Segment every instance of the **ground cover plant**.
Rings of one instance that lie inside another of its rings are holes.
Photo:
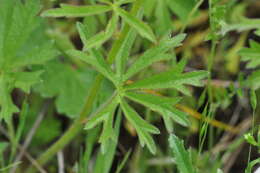
[[[259,167],[260,139],[259,110],[257,102],[259,96],[260,62],[260,23],[259,16],[260,2],[251,0],[98,0],[0,0],[0,168],[0,172],[23,173],[45,172],[106,173],[114,172],[145,173],[170,173],[174,172],[187,173],[204,173],[253,172]]]

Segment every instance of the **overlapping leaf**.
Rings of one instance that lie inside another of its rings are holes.
[[[160,113],[164,119],[164,121],[166,125],[168,131],[172,131],[171,119],[182,125],[186,126],[190,123],[189,122],[185,114],[180,111],[176,110],[178,109],[173,108],[173,105],[180,101],[180,97],[171,98],[158,96],[154,95],[134,92],[127,92],[125,95],[130,99],[143,105],[150,108],[151,109]]]
[[[157,89],[174,88],[181,92],[185,94],[190,95],[189,91],[183,86],[185,85],[202,86],[201,79],[205,78],[209,74],[205,71],[198,71],[183,73],[176,73],[176,69],[174,68],[169,71],[163,72],[159,74],[137,81],[131,84],[126,86],[126,89],[130,90],[131,89]]]
[[[149,66],[155,62],[172,58],[172,56],[164,53],[170,49],[181,45],[181,43],[184,39],[186,35],[184,34],[180,34],[175,37],[166,39],[167,40],[162,40],[158,45],[152,48],[147,50],[144,54],[135,61],[128,70],[124,76],[124,78],[125,80],[130,78],[132,76],[137,73],[141,70]]]
[[[146,144],[149,149],[152,153],[155,153],[156,151],[156,147],[154,142],[150,134],[150,133],[155,134],[157,134],[161,132],[155,127],[144,120],[139,116],[137,112],[126,103],[126,101],[122,100],[121,105],[124,113],[127,119],[133,126],[136,130],[138,134],[140,141],[141,145],[143,146]]]
[[[30,72],[31,65],[38,64],[42,64],[57,55],[57,52],[54,48],[52,42],[48,41],[44,33],[42,20],[37,15],[40,9],[40,4],[38,0],[27,0],[24,4],[19,0],[0,0],[0,19],[1,23],[0,28],[0,64],[1,72],[0,76],[1,80],[0,85],[1,91],[0,95],[2,96],[0,119],[4,117],[6,119],[10,118],[13,113],[19,111],[12,102],[10,94],[15,87],[23,90],[29,92],[31,86],[39,81],[40,72]],[[26,72],[22,72],[25,70],[26,68]]]

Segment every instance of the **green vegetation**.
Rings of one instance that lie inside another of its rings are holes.
[[[258,12],[260,5],[258,1],[218,0],[85,0],[78,1],[68,0],[0,0],[0,172],[21,173],[47,172],[108,173],[113,172],[148,173],[216,173],[241,172],[250,173],[254,171],[259,163],[260,143],[259,108],[257,103],[260,85],[260,21]]]

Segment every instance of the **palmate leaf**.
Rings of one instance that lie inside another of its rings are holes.
[[[94,15],[104,13],[109,11],[113,9],[112,8],[111,6],[104,5],[100,5],[82,6],[77,6],[73,5],[61,4],[61,6],[60,8],[52,9],[48,10],[43,13],[42,14],[43,17],[82,17]]]
[[[24,3],[19,0],[0,0],[0,22],[1,20],[0,29],[0,65],[1,73],[0,77],[1,83],[1,88],[0,94],[2,97],[0,119],[4,117],[6,121],[14,112],[18,112],[17,107],[12,102],[10,94],[14,88],[19,88],[28,93],[32,85],[40,81],[39,77],[41,72],[30,72],[32,65],[38,64],[42,64],[54,57],[58,54],[54,47],[52,42],[48,41],[44,33],[44,29],[42,20],[37,15],[40,9],[40,4],[38,0],[28,0]],[[26,68],[26,72],[22,72],[25,70]]]
[[[150,134],[150,133],[155,134],[159,134],[160,132],[158,129],[144,120],[143,120],[133,108],[131,108],[125,100],[122,100],[121,103],[122,109],[127,119],[133,126],[136,130],[142,146],[147,145],[147,146],[151,152],[151,153],[155,154],[156,150],[156,147],[154,142]]]
[[[189,153],[184,147],[183,141],[178,138],[178,137],[173,134],[171,136],[170,134],[169,141],[170,147],[171,147],[173,152],[175,161],[176,161],[177,167],[180,172],[181,173],[196,173],[196,169],[194,168],[192,163],[191,156]]]
[[[136,29],[139,34],[144,37],[153,42],[156,42],[156,38],[152,30],[148,25],[137,18],[126,11],[120,8],[115,8],[116,12],[123,18],[123,20],[135,29]]]
[[[124,87],[128,90],[137,89],[159,89],[174,88],[181,92],[185,94],[190,95],[189,91],[183,86],[186,85],[201,86],[202,84],[201,79],[205,78],[208,74],[208,72],[204,71],[198,71],[183,73],[177,73],[175,68],[171,69],[171,70],[149,77],[146,78],[135,82]]]
[[[172,38],[168,38],[164,40],[163,40],[156,46],[152,48],[147,50],[144,54],[133,63],[127,71],[125,75],[124,76],[124,80],[126,80],[133,76],[133,75],[137,73],[141,70],[149,66],[155,62],[172,58],[172,56],[165,54],[164,53],[168,51],[170,49],[181,45],[181,43],[184,39],[186,35],[187,34],[181,34]]]
[[[174,105],[180,101],[180,97],[172,98],[165,97],[148,94],[143,93],[131,92],[126,92],[125,96],[132,100],[141,104],[155,111],[159,112],[162,116],[166,125],[167,130],[171,132],[172,130],[171,119],[182,125],[186,126],[190,123],[189,122],[186,115],[180,111],[176,110],[178,109],[173,108],[173,104]]]

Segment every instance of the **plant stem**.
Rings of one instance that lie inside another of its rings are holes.
[[[46,163],[60,150],[64,147],[76,136],[80,133],[84,126],[82,122],[87,116],[91,111],[92,107],[97,95],[98,95],[103,79],[103,77],[100,73],[96,78],[89,92],[89,94],[86,100],[87,100],[83,109],[79,117],[74,122],[71,126],[58,141],[54,143],[51,147],[38,158],[37,161],[40,165],[44,165]],[[108,56],[107,60],[109,64],[112,64],[124,39],[130,30],[130,26],[125,24],[120,35],[113,45],[108,55]],[[141,8],[142,0],[139,0],[134,2],[131,12],[132,15],[136,15],[140,8]],[[31,173],[35,171],[33,167],[29,167],[28,173],[29,172]]]

